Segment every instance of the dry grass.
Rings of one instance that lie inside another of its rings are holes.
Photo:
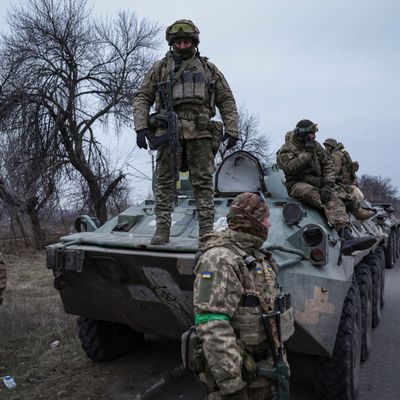
[[[120,358],[111,362],[98,364],[89,360],[81,349],[76,329],[76,317],[66,315],[58,293],[53,287],[53,276],[51,270],[46,269],[45,252],[33,253],[24,252],[17,255],[6,255],[8,274],[7,288],[3,295],[4,301],[0,308],[0,376],[11,375],[16,382],[18,388],[11,390],[7,389],[0,380],[0,400],[36,400],[40,399],[53,400],[92,400],[96,399],[123,400],[130,400],[154,383],[161,374],[171,370],[178,363],[179,353],[179,346],[170,342],[166,345],[162,341],[150,341],[134,354]],[[54,349],[49,345],[56,340],[60,340],[60,345]]]
[[[17,384],[17,389],[9,390],[0,383],[0,398],[15,399],[53,398],[42,388],[51,385],[51,381],[59,381],[77,372],[75,368],[85,368],[89,363],[83,354],[77,339],[75,317],[67,316],[64,311],[58,294],[52,285],[53,277],[51,271],[46,268],[44,252],[32,254],[25,252],[18,255],[10,255],[6,256],[8,275],[7,289],[4,293],[4,300],[0,310],[0,376],[12,375]],[[60,341],[60,345],[54,349],[49,345],[56,340]],[[55,390],[55,395],[62,393],[61,385],[59,391]]]

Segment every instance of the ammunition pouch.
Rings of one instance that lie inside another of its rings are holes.
[[[275,302],[275,310],[280,312],[280,320],[281,338],[282,342],[287,341],[294,333],[294,325],[293,308],[291,305],[291,298],[290,294],[283,294],[276,297]]]
[[[167,129],[168,127],[168,116],[166,110],[161,110],[161,111],[154,113],[150,114],[149,117],[148,126],[151,132],[155,135],[158,129]]]
[[[199,114],[197,117],[196,121],[196,125],[198,129],[203,130],[205,130],[209,128],[210,123],[210,119],[208,114]]]
[[[150,145],[150,149],[157,150],[161,146],[165,144],[169,143],[169,137],[168,133],[161,133],[167,131],[168,127],[168,116],[166,110],[163,109],[158,112],[149,115],[148,127],[151,135],[147,138]]]
[[[211,120],[212,147],[212,151],[214,156],[216,155],[220,146],[222,142],[223,132],[223,124],[221,121]]]
[[[267,338],[261,317],[261,311],[259,307],[242,307],[240,306],[234,316],[231,323],[237,337],[248,351],[252,353],[259,350],[262,344],[266,344]]]
[[[181,337],[181,353],[182,361],[184,368],[190,371],[199,372],[203,372],[205,369],[206,361],[201,344],[200,338],[196,335],[196,329],[193,325],[189,330],[183,333]]]
[[[287,341],[294,333],[294,324],[293,309],[294,308],[290,307],[280,315],[281,323],[281,337],[283,342]]]

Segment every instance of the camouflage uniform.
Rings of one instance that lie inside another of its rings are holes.
[[[295,132],[287,132],[285,144],[278,150],[277,159],[278,166],[283,169],[286,179],[286,185],[289,195],[319,210],[324,210],[327,220],[337,229],[341,228],[348,220],[345,206],[336,194],[334,190],[335,184],[335,175],[332,162],[328,152],[316,141],[313,152],[307,152],[304,145],[298,138]],[[331,197],[329,201],[323,203],[321,199],[321,190],[324,186],[332,189]]]
[[[3,260],[2,254],[0,252],[0,304],[2,303],[3,299],[2,294],[6,287],[7,276],[7,272],[6,267]]]
[[[256,376],[256,362],[268,368],[272,367],[273,363],[266,335],[261,319],[261,314],[273,310],[276,296],[280,291],[276,276],[276,265],[272,257],[259,252],[265,239],[250,233],[228,229],[222,233],[207,235],[204,239],[204,251],[195,268],[194,305],[197,333],[202,343],[202,348],[197,356],[200,360],[198,368],[199,378],[207,386],[208,400],[224,399],[241,391],[246,391],[249,400],[262,400],[272,398],[272,384],[264,378]],[[252,255],[256,260],[256,265],[250,269],[243,260],[246,255]],[[257,303],[250,306],[244,302],[247,295],[257,299]],[[277,341],[276,325],[272,325],[276,343]],[[229,227],[236,227],[233,223]]]
[[[364,199],[363,192],[355,185],[356,177],[353,167],[353,162],[348,152],[344,148],[343,144],[338,142],[334,139],[329,138],[324,141],[324,144],[329,152],[333,162],[333,166],[337,182],[337,194],[345,203],[348,211],[350,211],[358,220],[365,220],[371,218],[375,213],[371,210],[362,209],[357,202]]]
[[[222,129],[218,130],[216,124],[211,122],[211,118],[215,115],[215,105],[219,110],[225,127],[225,131],[230,137],[239,138],[237,109],[233,95],[229,86],[222,73],[206,57],[202,57],[197,53],[185,62],[186,66],[183,72],[173,87],[173,102],[174,110],[178,117],[178,131],[182,147],[182,161],[189,171],[190,178],[197,204],[200,232],[200,236],[212,231],[214,219],[213,190],[214,154],[220,144]],[[147,74],[134,100],[134,114],[135,128],[137,132],[149,127],[149,111],[154,102],[157,113],[165,108],[157,88],[157,83],[169,80],[174,70],[176,74],[177,64],[181,61],[173,51],[169,51],[165,58],[155,63]],[[156,200],[155,212],[157,219],[157,226],[165,226],[170,229],[173,193],[172,186],[172,175],[169,148],[167,144],[158,148],[155,186]],[[158,129],[155,134],[159,136],[165,133],[165,129]]]
[[[344,148],[343,143],[339,143],[330,151],[331,159],[332,157],[334,171],[336,176],[341,178],[345,184],[354,184],[356,178],[355,174],[353,170],[353,164],[349,154]],[[323,144],[330,144],[327,140]],[[331,143],[334,144],[334,142]]]

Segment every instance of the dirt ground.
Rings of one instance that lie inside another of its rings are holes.
[[[8,375],[13,377],[17,385],[16,389],[7,389],[0,380],[0,399],[15,400],[44,399],[105,399],[118,400],[133,399],[157,381],[168,371],[179,365],[179,343],[155,338],[147,338],[146,344],[133,355],[123,357],[108,363],[95,363],[88,359],[81,349],[76,329],[76,317],[65,315],[58,293],[52,286],[53,280],[52,272],[46,268],[45,252],[32,254],[24,252],[18,255],[5,255],[8,272],[7,288],[3,295],[4,300],[0,308],[0,377]],[[162,395],[160,398],[179,399],[194,399],[198,397],[183,395],[177,392],[166,397]],[[51,344],[59,340],[57,347]]]

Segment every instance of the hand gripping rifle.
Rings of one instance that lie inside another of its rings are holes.
[[[177,205],[178,203],[177,182],[179,181],[181,162],[181,152],[182,152],[177,129],[177,115],[173,109],[173,101],[172,96],[173,80],[171,79],[167,81],[158,83],[158,89],[163,103],[166,109],[167,115],[167,134],[169,142],[169,147],[171,160],[172,180],[172,188],[174,196],[174,204]]]
[[[273,360],[274,367],[272,369],[268,368],[260,367],[256,370],[259,376],[263,376],[270,379],[276,383],[276,388],[272,398],[274,400],[290,400],[289,375],[290,375],[288,366],[283,358],[283,345],[281,333],[280,312],[281,311],[277,310],[266,314],[262,314],[262,319],[266,332],[269,345]],[[275,320],[278,334],[279,347],[277,349],[272,330],[271,320]]]

